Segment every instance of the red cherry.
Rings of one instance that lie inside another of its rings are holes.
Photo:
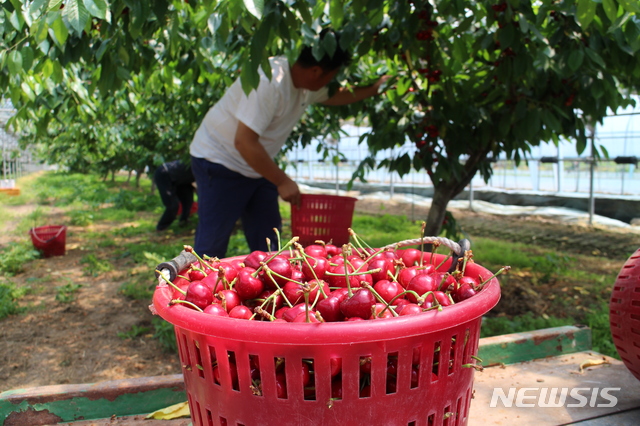
[[[388,310],[385,304],[381,303],[376,303],[374,306],[374,318],[380,319],[381,318],[393,318],[393,312],[392,314],[390,307]]]
[[[409,248],[402,252],[401,258],[403,262],[406,267],[410,267],[416,265],[420,263],[420,258],[423,253],[419,249]]]
[[[344,300],[340,305],[342,313],[348,318],[357,317],[364,319],[369,319],[372,315],[372,307],[377,302],[371,291],[365,288],[363,288],[356,291],[353,296]]]
[[[271,289],[277,289],[278,285],[282,286],[289,281],[292,273],[292,266],[288,259],[283,256],[276,256],[267,263],[267,267],[275,273],[271,275],[263,269],[265,286],[266,285]]]
[[[428,292],[437,290],[437,285],[434,279],[432,274],[420,274],[412,278],[406,288],[408,292],[410,290],[421,296]],[[416,296],[412,293],[408,293],[406,298],[412,302],[416,302],[417,300]]]
[[[469,284],[466,283],[461,285],[456,291],[452,293],[453,300],[457,303],[463,301],[472,297],[477,293]]]
[[[341,373],[342,371],[342,358],[338,358],[332,357],[330,359],[330,364],[331,376],[334,377]]]
[[[256,269],[260,267],[262,262],[263,262],[267,259],[268,255],[266,252],[262,251],[256,250],[247,255],[244,260],[244,265],[251,268]]]
[[[284,373],[278,373],[276,376],[276,390],[277,398],[283,399],[287,399],[287,394],[286,377]]]
[[[309,245],[304,248],[304,252],[308,255],[312,257],[319,258],[317,257],[326,258],[327,256],[327,251],[325,247],[321,245],[317,244],[313,244]]]
[[[426,296],[425,302],[427,302],[433,305],[436,305],[435,301],[442,306],[450,306],[452,303],[447,294],[441,291],[434,291],[434,292]]]
[[[249,320],[253,316],[253,312],[248,307],[241,305],[239,305],[235,307],[228,313],[229,317],[233,318]]]
[[[391,303],[393,299],[401,294],[405,290],[399,283],[386,280],[381,280],[376,282],[373,288],[387,303]],[[402,298],[397,298],[392,304],[397,304]]]
[[[395,267],[392,260],[384,258],[380,258],[369,262],[368,271],[371,271],[376,269],[380,269],[380,272],[375,272],[371,274],[371,278],[374,283],[380,280],[386,280],[395,273]]]
[[[217,293],[216,298],[220,300],[221,305],[224,307],[227,312],[229,312],[235,307],[241,304],[240,298],[236,292],[232,290],[222,290]]]
[[[411,266],[403,269],[398,273],[397,280],[399,284],[406,288],[410,281],[418,274],[419,270],[419,266]]]
[[[211,290],[207,285],[200,281],[193,281],[187,288],[186,293],[185,300],[192,303],[202,309],[209,305],[213,303],[213,294]]]
[[[282,317],[284,319],[288,322],[293,322],[298,315],[302,312],[306,312],[306,306],[304,303],[300,303],[284,311]]]
[[[342,253],[342,249],[332,244],[326,244],[325,247],[326,253],[327,251],[327,256],[334,256],[339,255]]]
[[[322,257],[312,257],[306,259],[307,261],[303,261],[301,267],[301,271],[306,279],[309,280],[316,278],[320,279],[324,278],[325,274],[329,267],[329,262],[326,258]]]
[[[228,317],[229,315],[222,305],[220,304],[215,303],[207,306],[203,309],[203,312],[209,314],[216,316]]]
[[[340,306],[341,300],[337,297],[329,297],[319,301],[316,306],[316,310],[320,313],[325,322],[335,322],[344,320],[344,316],[341,311]]]
[[[253,275],[256,271],[253,267],[245,267],[240,270],[238,274],[237,281],[234,288],[238,295],[243,300],[247,300],[256,298],[265,290],[265,285],[263,281],[257,277]]]
[[[307,316],[307,312],[302,312],[297,315],[292,322],[297,323],[319,323],[320,321],[316,318],[315,313],[314,311],[310,310]]]
[[[205,278],[206,274],[202,270],[198,269],[190,269],[187,275],[190,281],[199,281]]]
[[[400,316],[404,316],[409,315],[420,313],[422,312],[422,308],[418,305],[413,303],[408,303],[410,304],[405,305],[401,311],[399,313]]]
[[[275,310],[280,309],[284,304],[284,298],[279,291],[274,297],[275,290],[266,290],[259,296],[259,300],[261,300],[261,303],[269,299],[270,301],[266,303],[262,308],[268,312],[273,312],[275,306]]]

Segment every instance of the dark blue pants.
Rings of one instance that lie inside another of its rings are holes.
[[[176,182],[162,165],[156,171],[154,175],[154,179],[162,201],[165,207],[164,211],[156,226],[156,230],[163,230],[169,227],[173,223],[177,216],[180,205],[182,205],[182,212],[180,216],[180,222],[185,224],[189,217],[194,198],[194,189],[191,182]]]
[[[281,218],[279,208],[277,187],[264,178],[248,178],[219,164],[212,163],[204,159],[192,157],[191,166],[197,184],[199,221],[196,231],[194,249],[197,254],[221,258],[225,257],[230,237],[237,220],[241,219],[245,237],[251,251],[259,250],[266,251],[277,249],[277,240],[274,228],[281,230]],[[272,246],[267,246],[266,238],[271,240]]]

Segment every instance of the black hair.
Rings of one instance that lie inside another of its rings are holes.
[[[297,62],[304,68],[309,68],[315,66],[319,66],[326,72],[333,71],[349,64],[351,57],[349,52],[340,48],[340,35],[332,30],[324,28],[320,34],[320,40],[323,40],[326,35],[330,33],[333,34],[336,40],[336,48],[334,54],[331,56],[326,52],[320,61],[319,61],[314,57],[311,46],[305,46],[298,57]]]

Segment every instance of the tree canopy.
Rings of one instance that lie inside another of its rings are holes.
[[[544,141],[575,140],[580,151],[587,147],[589,127],[602,120],[608,111],[627,106],[640,83],[640,4],[634,0],[399,0],[243,0],[163,0],[140,2],[133,0],[4,1],[0,14],[2,37],[0,88],[18,110],[11,124],[24,135],[22,140],[42,146],[49,160],[75,169],[108,171],[124,167],[141,170],[188,153],[187,147],[205,112],[235,78],[240,78],[247,93],[258,84],[258,69],[269,72],[267,58],[280,53],[294,59],[304,43],[312,45],[314,54],[332,53],[337,43],[354,53],[354,60],[338,77],[342,86],[370,81],[385,73],[395,76],[392,85],[379,97],[346,107],[312,107],[288,143],[308,144],[317,135],[339,135],[341,119],[349,116],[372,127],[362,140],[372,154],[363,161],[353,179],[366,179],[367,170],[383,167],[405,174],[412,168],[428,173],[436,189],[425,232],[438,234],[449,201],[463,190],[478,171],[487,179],[492,174],[490,159],[503,153],[519,162],[533,147]],[[377,162],[376,152],[405,144],[407,139],[415,143],[415,150]],[[319,40],[318,33],[327,26],[340,32],[341,37]]]

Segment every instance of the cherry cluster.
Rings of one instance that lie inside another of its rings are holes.
[[[434,309],[440,310],[474,296],[491,277],[471,277],[464,274],[464,266],[473,259],[470,249],[458,258],[451,272],[446,271],[443,266],[448,257],[438,265],[434,264],[436,257],[433,253],[414,248],[392,248],[374,249],[366,247],[355,247],[350,244],[339,247],[321,242],[303,247],[294,238],[278,252],[253,251],[245,257],[223,259],[200,257],[194,253],[197,259],[173,282],[169,282],[181,296],[171,301],[208,314],[247,320],[262,321],[312,323],[373,320],[417,314]],[[185,250],[193,253],[193,249],[185,245]]]

